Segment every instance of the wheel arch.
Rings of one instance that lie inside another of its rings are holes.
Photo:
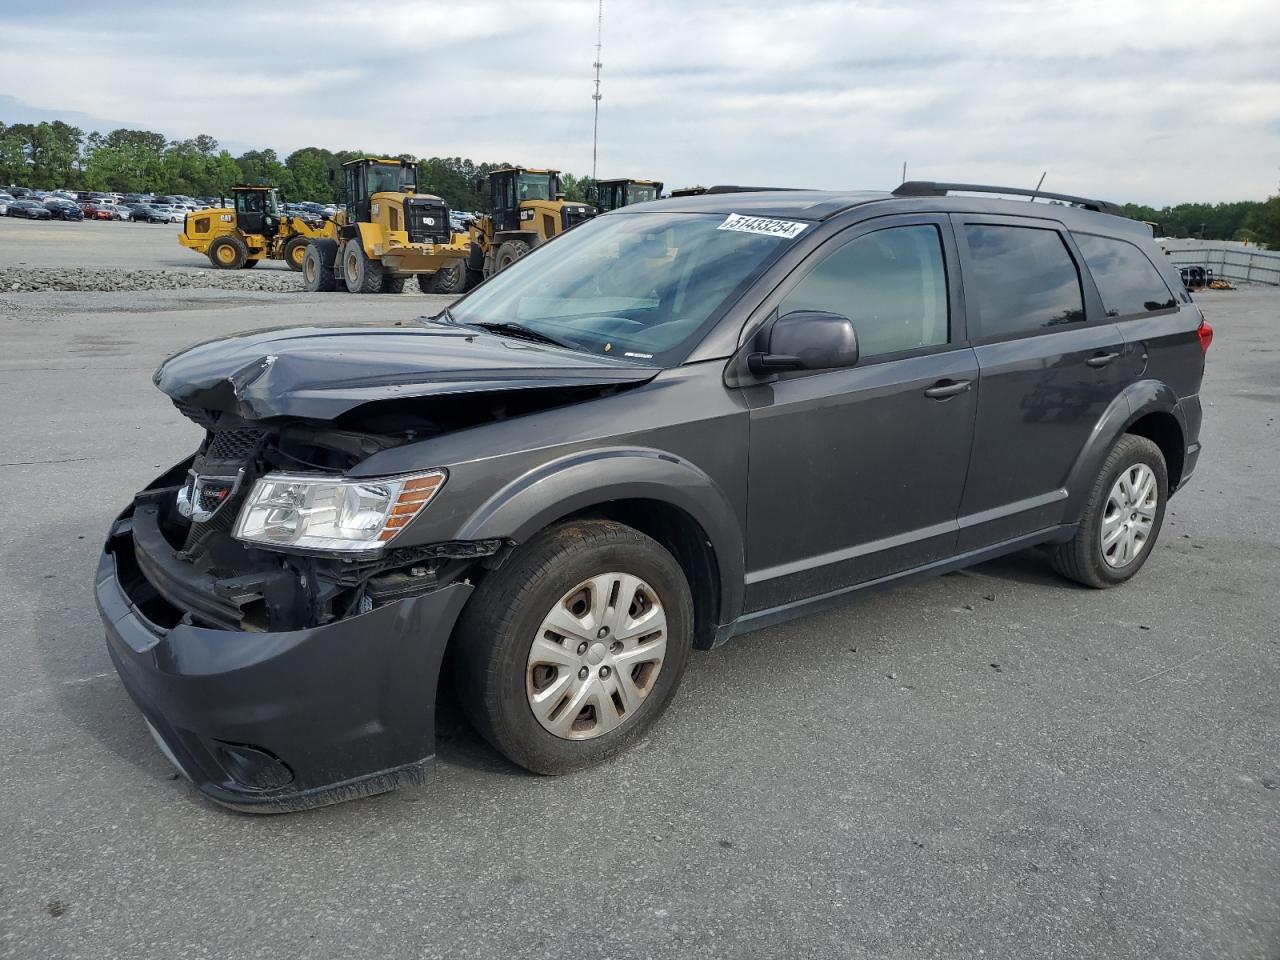
[[[520,544],[548,526],[581,517],[599,516],[632,526],[666,546],[685,571],[695,601],[695,644],[701,648],[711,647],[719,624],[736,619],[741,609],[745,571],[743,545],[738,521],[727,498],[711,478],[688,460],[650,449],[594,450],[548,464],[508,484],[482,505],[457,533],[458,540],[501,538]]]
[[[1170,491],[1177,489],[1185,463],[1185,426],[1183,422],[1177,396],[1169,385],[1156,380],[1143,380],[1132,384],[1118,395],[1099,419],[1086,445],[1077,458],[1066,483],[1069,508],[1068,522],[1078,521],[1090,486],[1108,453],[1121,436],[1128,432],[1149,438],[1159,446],[1166,461]]]

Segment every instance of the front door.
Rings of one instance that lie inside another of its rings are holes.
[[[519,217],[515,194],[516,173],[511,172],[490,175],[491,201],[491,214],[495,231],[511,231],[519,228]]]
[[[779,315],[798,310],[828,310],[851,318],[858,332],[860,360],[852,369],[782,374],[775,382],[744,388],[751,418],[748,478],[747,611],[752,612],[835,591],[944,558],[953,552],[975,415],[977,362],[965,339],[962,304],[955,285],[958,272],[950,226],[944,217],[895,217],[857,226],[833,239],[815,255],[816,265],[792,281],[779,306]]]
[[[1068,475],[1104,411],[1125,386],[1129,353],[1118,327],[1106,317],[1091,282],[1081,277],[1080,258],[1068,233],[1056,222],[1030,218],[955,216],[955,230],[960,246],[970,335],[980,365],[977,420],[969,478],[961,508],[960,550],[972,549],[1034,533],[1062,522]]]
[[[347,198],[347,223],[371,222],[371,202],[369,193],[365,166],[357,163],[344,167]]]
[[[237,225],[243,233],[261,235],[266,233],[265,217],[266,191],[258,190],[243,190],[235,192],[236,218]]]

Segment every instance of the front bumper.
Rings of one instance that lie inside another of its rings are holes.
[[[418,597],[393,602],[366,613],[307,630],[257,633],[199,627],[180,622],[168,628],[155,624],[129,594],[127,583],[138,575],[131,534],[117,532],[107,541],[96,575],[96,601],[105,626],[108,651],[126,689],[170,759],[209,799],[236,809],[253,812],[279,812],[304,809],[383,792],[405,783],[422,782],[434,754],[434,705],[441,660],[455,621],[472,589],[468,583],[454,583]]]

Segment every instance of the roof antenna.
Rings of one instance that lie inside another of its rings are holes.
[[[1030,197],[1028,202],[1034,202],[1047,174],[1047,170],[1041,173],[1042,175]]]
[[[907,163],[908,162],[904,161],[902,167],[902,181],[900,182],[906,183]]]

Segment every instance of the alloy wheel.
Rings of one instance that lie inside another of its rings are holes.
[[[1135,463],[1122,470],[1112,487],[1105,506],[1100,527],[1099,538],[1103,558],[1109,567],[1118,569],[1130,565],[1145,549],[1153,531],[1158,509],[1159,487],[1153,470],[1144,463]]]

